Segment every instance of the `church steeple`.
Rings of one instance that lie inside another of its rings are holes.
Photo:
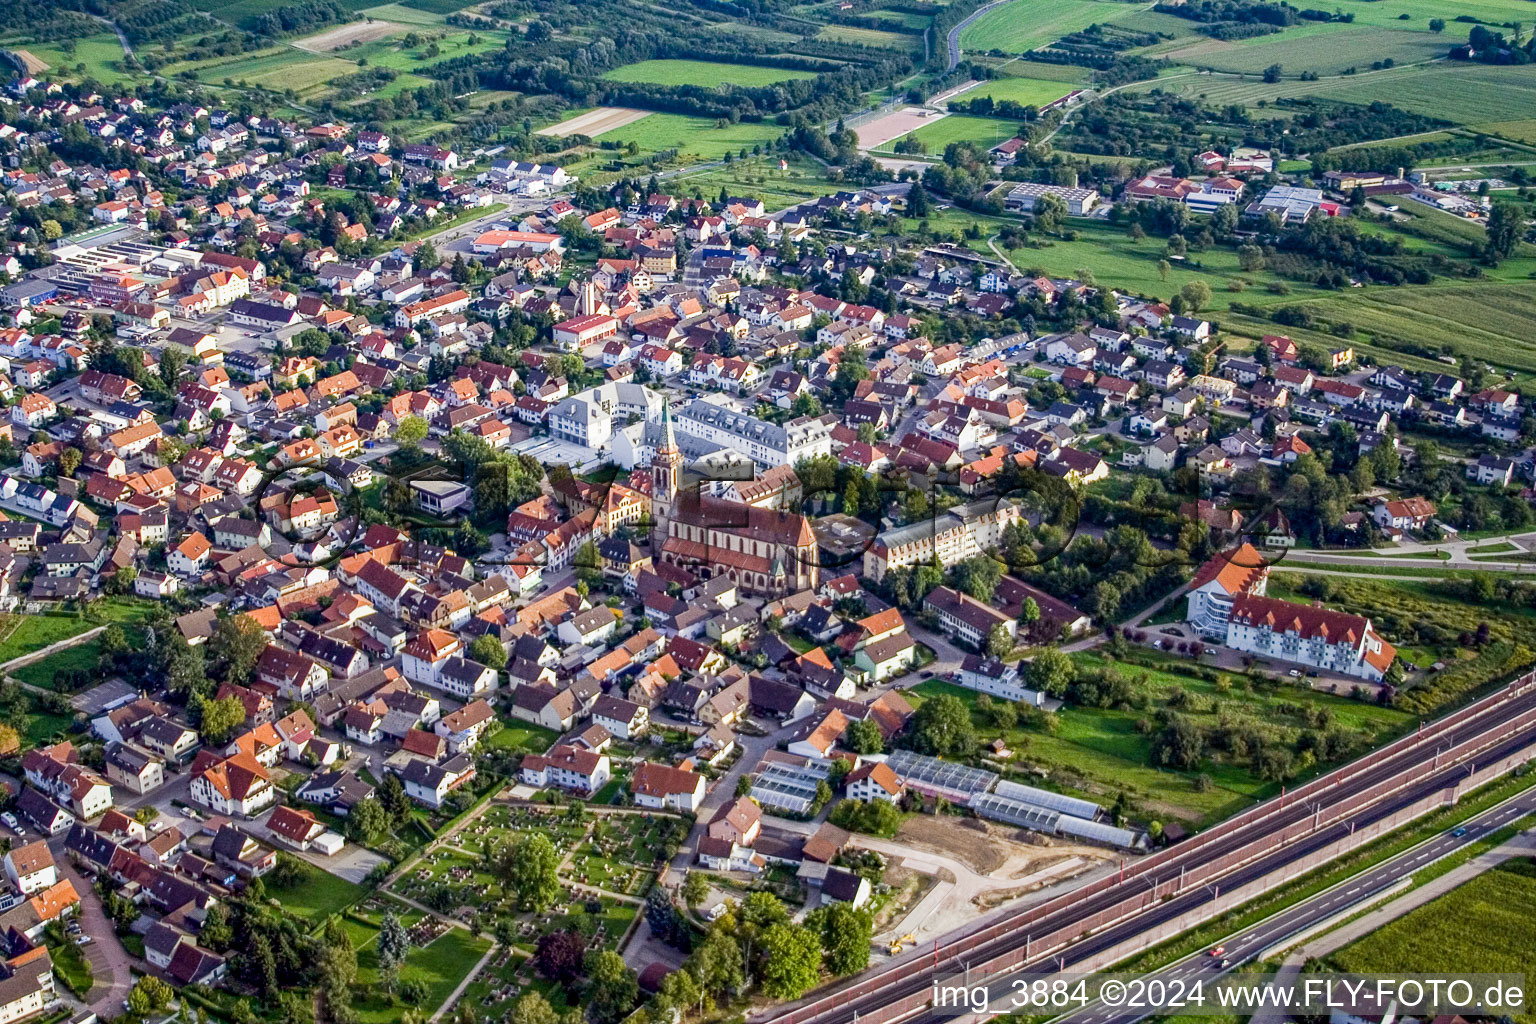
[[[666,521],[671,518],[675,505],[683,457],[676,441],[674,428],[670,415],[670,401],[664,398],[662,412],[662,435],[651,463],[653,518],[661,535],[666,536]]]

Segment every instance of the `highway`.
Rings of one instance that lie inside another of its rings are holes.
[[[1288,800],[1283,796],[1212,829],[1139,864],[1122,879],[1074,893],[1056,901],[981,922],[937,948],[892,963],[876,975],[797,1008],[786,1008],[766,1018],[784,1024],[844,1024],[858,1018],[874,1024],[925,1011],[921,1004],[933,980],[1006,957],[996,968],[1033,973],[1090,964],[1095,956],[1135,940],[1184,915],[1217,912],[1219,894],[1262,879],[1425,798],[1448,789],[1481,768],[1511,756],[1536,754],[1536,692],[1527,681],[1458,715],[1426,726],[1422,732],[1309,784]]]
[[[1456,830],[1448,830],[1260,922],[1237,937],[1225,940],[1223,957],[1230,965],[1221,969],[1205,949],[1143,976],[1148,980],[1188,980],[1201,974],[1212,979],[1235,969],[1337,915],[1348,915],[1350,907],[1361,905],[1435,861],[1458,852],[1522,816],[1536,813],[1536,790],[1530,790],[1469,818]],[[1120,1011],[1093,1005],[1058,1019],[1057,1024],[1133,1024],[1152,1014]]]

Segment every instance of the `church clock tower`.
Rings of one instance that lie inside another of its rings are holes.
[[[677,444],[670,414],[670,401],[664,400],[662,412],[662,437],[651,462],[652,484],[652,509],[656,535],[664,540],[668,533],[667,524],[674,514],[683,460],[682,454]]]

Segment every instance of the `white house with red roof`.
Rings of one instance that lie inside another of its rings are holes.
[[[1309,666],[1315,669],[1380,682],[1395,658],[1395,647],[1375,633],[1369,618],[1326,609],[1320,605],[1306,605],[1253,594],[1242,594],[1234,598],[1225,641],[1231,649]]]

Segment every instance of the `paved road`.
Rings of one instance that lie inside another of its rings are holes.
[[[1203,977],[1210,980],[1235,969],[1284,942],[1349,911],[1352,906],[1363,905],[1404,878],[1438,860],[1462,850],[1522,815],[1536,812],[1536,792],[1529,791],[1466,821],[1464,834],[1459,837],[1448,831],[1271,917],[1241,935],[1224,941],[1229,968],[1219,968],[1204,949],[1145,976],[1168,982]],[[1464,868],[1476,873],[1512,856],[1529,851],[1530,833],[1525,833],[1524,842],[1490,861],[1480,857],[1476,867],[1470,862],[1429,885],[1406,894],[1387,906],[1406,901],[1400,913],[1445,891],[1469,877]],[[1060,1019],[1065,1024],[1132,1024],[1151,1014],[1118,1012],[1099,1006]],[[1363,935],[1386,921],[1373,913],[1336,934],[1344,936]],[[1308,955],[1320,955],[1345,943],[1320,943],[1306,947]]]
[[[91,966],[94,982],[88,998],[88,1005],[102,1017],[121,1015],[121,1005],[133,983],[131,968],[133,958],[122,946],[89,878],[78,871],[64,854],[63,840],[61,836],[50,843],[61,873],[70,880],[80,898],[79,917],[83,934],[91,936],[94,941],[83,948]]]
[[[964,30],[986,13],[1013,0],[993,0],[993,2],[983,5],[951,29],[948,34],[946,42],[948,50],[947,71],[953,71],[958,65],[962,52],[960,44],[960,38]]]

